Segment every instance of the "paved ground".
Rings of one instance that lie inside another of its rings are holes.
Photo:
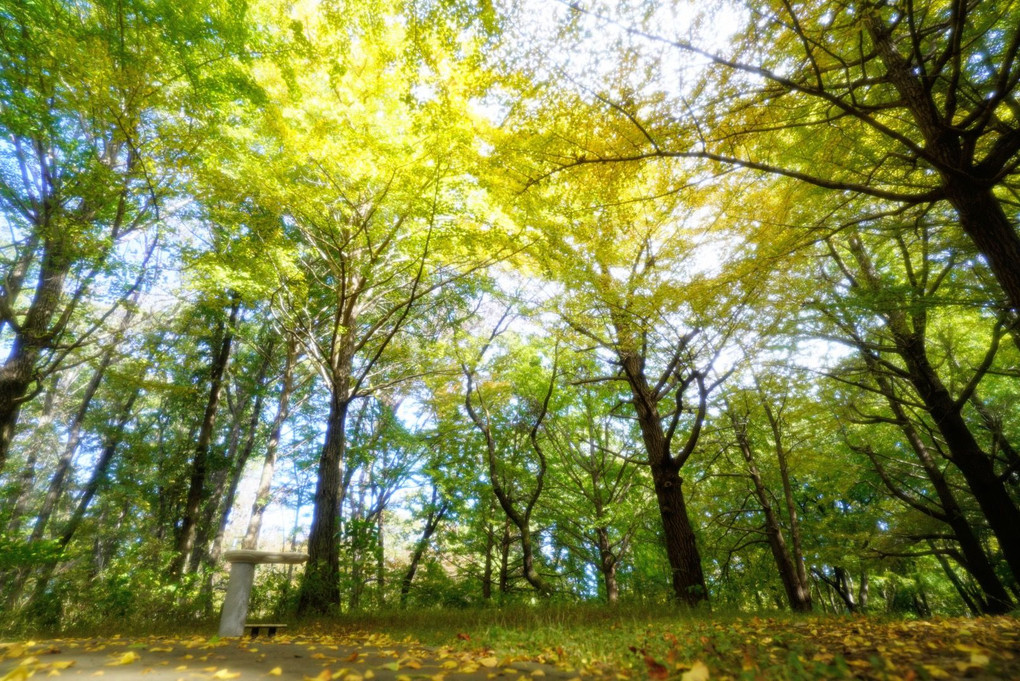
[[[365,635],[355,638],[278,636],[271,639],[216,639],[160,637],[73,639],[0,643],[0,681],[23,681],[30,678],[63,677],[101,677],[101,681],[126,681],[133,678],[148,681],[198,681],[210,679],[326,681],[399,680],[432,679],[449,681],[522,678],[569,679],[580,678],[577,672],[524,660],[499,659],[486,651],[462,652],[445,649],[429,649],[390,642],[383,636]]]

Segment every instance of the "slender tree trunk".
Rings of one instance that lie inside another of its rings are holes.
[[[494,530],[489,520],[486,521],[484,565],[482,579],[482,598],[486,601],[490,601],[492,597],[492,592],[494,568],[493,553],[496,546]]]
[[[107,479],[109,470],[119,446],[123,439],[124,432],[133,415],[134,405],[142,390],[139,386],[131,394],[119,410],[116,425],[112,432],[106,437],[103,448],[88,481],[79,498],[74,511],[61,533],[58,544],[59,552],[55,558],[44,565],[37,579],[32,598],[33,603],[41,602],[52,576],[64,553],[84,519],[86,512],[97,492]]]
[[[174,559],[170,567],[170,573],[176,577],[180,577],[194,548],[198,521],[205,493],[208,459],[222,388],[223,381],[230,355],[234,328],[240,307],[239,299],[235,297],[231,303],[229,318],[225,324],[221,321],[219,327],[220,342],[214,356],[210,371],[210,389],[193,457],[190,480],[184,511],[177,537]]]
[[[32,496],[40,447],[33,446],[28,448],[26,462],[17,483],[17,492],[8,523],[8,535],[17,536],[21,530],[22,523],[28,511]],[[40,429],[48,427],[53,418],[54,397],[58,388],[58,382],[56,376],[51,382],[50,388],[47,390],[39,425]]]
[[[499,591],[502,597],[510,592],[510,569],[509,564],[510,552],[512,544],[512,538],[510,530],[510,522],[508,518],[504,523],[503,533],[500,544],[500,561],[499,584]]]
[[[613,551],[609,539],[608,530],[605,526],[596,528],[596,538],[600,561],[600,570],[602,574],[606,593],[607,602],[611,605],[618,603],[619,591],[617,577],[617,558]]]
[[[894,393],[892,386],[865,351],[864,357],[900,427],[932,485],[942,511],[938,519],[944,522],[951,528],[962,553],[962,565],[972,575],[984,594],[984,604],[990,614],[1002,614],[1012,610],[1013,604],[998,577],[977,535],[959,504],[953,491],[923,439]],[[886,484],[891,487],[895,484],[883,471],[875,455],[868,450],[866,452]]]
[[[793,610],[810,611],[812,606],[810,588],[810,581],[803,554],[800,523],[790,477],[787,450],[785,445],[780,422],[766,401],[763,406],[771,427],[782,484],[792,546],[791,559],[794,564],[797,588],[797,596],[800,606],[794,606]]]
[[[787,547],[779,519],[772,506],[769,495],[756,463],[744,425],[739,423],[735,414],[730,414],[734,430],[740,450],[747,465],[749,475],[753,483],[755,495],[764,513],[766,537],[780,576],[791,609],[796,612],[810,612],[812,608],[809,584],[802,583],[792,556]]]
[[[290,396],[293,389],[294,368],[297,352],[297,343],[293,336],[289,336],[287,344],[287,351],[282,380],[282,385],[276,413],[270,432],[261,474],[256,492],[246,533],[242,542],[242,548],[252,550],[256,548],[265,510],[269,503],[271,487],[282,429],[289,413]]]
[[[413,550],[410,562],[401,581],[400,596],[400,605],[401,609],[405,608],[413,579],[417,571],[419,564],[427,549],[431,538],[441,523],[450,507],[447,501],[439,502],[438,488],[433,487],[432,498],[429,512],[422,533]],[[491,557],[487,562],[487,570],[489,577],[486,581],[491,578]]]
[[[81,402],[70,423],[66,443],[50,482],[44,501],[38,512],[36,521],[29,541],[38,541],[43,538],[46,527],[59,499],[63,492],[66,478],[78,449],[86,416],[93,399],[101,384],[107,370],[113,362],[120,340],[129,327],[134,316],[133,306],[126,311],[114,338],[106,347],[101,357],[100,362],[86,386]]]
[[[959,577],[953,569],[944,555],[940,551],[935,551],[935,547],[933,543],[929,541],[929,546],[933,549],[933,553],[947,577],[953,585],[961,599],[967,607],[972,615],[977,616],[986,612],[986,605],[973,598],[961,581]]]
[[[886,326],[894,340],[896,351],[906,366],[907,379],[920,399],[946,444],[951,462],[959,469],[997,539],[1003,554],[1014,576],[1020,580],[1020,512],[1001,479],[996,475],[992,459],[983,451],[962,415],[963,403],[956,403],[928,358],[925,337],[927,318],[924,310],[913,310],[909,318],[904,308],[895,306],[883,311]],[[862,274],[866,290],[872,293],[885,294],[884,286],[859,238],[851,234],[848,243]],[[875,365],[866,348],[860,347],[869,365]],[[880,381],[884,380],[880,371],[873,371]]]
[[[239,409],[234,420],[226,461],[227,468],[219,478],[207,506],[207,517],[203,519],[202,541],[198,541],[193,556],[193,561],[204,561],[211,567],[218,559],[223,539],[234,503],[238,486],[254,447],[262,414],[266,379],[274,358],[275,343],[271,337],[263,346],[262,360],[254,377],[252,389],[254,400],[251,395],[244,401],[251,404],[251,410],[247,424],[242,425],[240,420],[246,408]],[[212,533],[212,546],[208,546],[210,533]],[[215,518],[215,533],[210,532]],[[243,433],[243,445],[239,442]]]
[[[907,365],[911,381],[932,417],[949,450],[951,461],[961,472],[998,541],[1003,554],[1014,576],[1020,579],[1020,511],[1010,496],[1003,482],[996,474],[991,460],[977,442],[962,416],[959,405],[955,403],[929,363],[922,347],[910,342],[904,345],[902,354]]]

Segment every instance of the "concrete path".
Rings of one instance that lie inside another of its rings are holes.
[[[451,681],[536,678],[561,680],[582,678],[576,671],[527,660],[500,658],[486,651],[463,652],[446,649],[426,649],[419,646],[392,642],[382,635],[361,635],[307,637],[279,635],[271,639],[216,639],[168,637],[69,639],[0,643],[0,681],[25,681],[30,678],[94,678],[98,681],[193,681],[235,679],[244,680],[347,681],[406,681],[424,679]]]

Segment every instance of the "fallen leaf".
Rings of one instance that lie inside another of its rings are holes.
[[[700,661],[695,661],[690,670],[684,673],[681,678],[681,681],[708,681],[709,677],[709,670],[707,666]]]
[[[34,672],[30,671],[28,668],[19,666],[6,674],[2,677],[0,677],[0,681],[26,681]]]
[[[117,666],[130,664],[140,659],[139,655],[133,651],[129,651],[124,653],[117,659],[106,664],[106,666]]]
[[[658,680],[656,681],[667,679],[669,675],[669,669],[654,659],[651,655],[645,654],[643,657],[646,667],[648,678]]]
[[[241,672],[230,672],[228,669],[224,668],[220,669],[213,674],[211,678],[223,680],[228,679],[233,679],[241,677]]]
[[[496,667],[499,662],[497,658],[489,656],[491,657],[479,658],[478,663],[485,667],[490,668]]]
[[[282,668],[278,666],[266,673],[271,676],[278,676],[282,675]]]

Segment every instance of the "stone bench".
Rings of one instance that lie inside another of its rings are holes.
[[[278,552],[247,550],[226,551],[222,558],[231,564],[228,586],[221,613],[219,637],[241,637],[244,632],[250,595],[253,583],[255,564],[299,564],[308,561],[308,554],[292,552]]]

